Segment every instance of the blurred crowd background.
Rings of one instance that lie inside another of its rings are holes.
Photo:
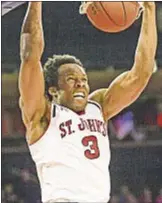
[[[112,187],[111,196],[111,203],[162,203],[162,2],[156,2],[157,8],[158,46],[155,64],[155,71],[147,87],[138,100],[133,104],[121,112],[109,121],[108,126],[112,155],[110,167]],[[112,34],[102,32],[94,28],[89,22],[85,16],[81,16],[78,11],[80,2],[43,2],[43,23],[45,39],[45,50],[41,61],[43,65],[46,59],[54,54],[59,54],[68,53],[80,58],[87,70],[92,91],[98,88],[107,87],[116,76],[125,71],[131,68],[140,30],[141,18],[136,21],[130,28],[120,33]],[[2,72],[2,174],[2,203],[40,203],[40,190],[34,164],[31,158],[25,139],[25,130],[18,105],[19,94],[17,81],[20,63],[19,50],[19,42],[21,26],[26,12],[27,2],[12,11],[2,16],[1,27],[1,32],[2,62],[1,66]],[[13,2],[6,4],[2,1],[2,7],[9,8]]]

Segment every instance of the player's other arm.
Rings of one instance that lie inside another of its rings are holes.
[[[146,86],[153,72],[155,55],[157,46],[157,34],[155,14],[155,6],[154,2],[145,2],[144,5],[145,9],[143,15],[142,25],[137,47],[133,66],[131,70],[124,73],[117,77],[107,89],[99,90],[91,94],[90,98],[95,100],[101,104],[103,109],[103,113],[105,120],[109,119],[121,111],[121,110],[129,105],[137,99],[143,90]]]
[[[45,111],[44,84],[44,79],[41,65],[40,60],[43,52],[44,46],[44,42],[42,26],[41,20],[42,16],[41,11],[42,7],[41,2],[29,2],[28,8],[26,14],[22,27],[20,43],[20,48],[21,64],[19,76],[19,84],[20,98],[20,102],[19,102],[22,113],[23,120],[28,130],[29,129],[31,122],[37,122],[43,115]]]

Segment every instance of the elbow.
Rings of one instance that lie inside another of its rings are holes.
[[[146,86],[150,80],[152,75],[152,72],[147,71],[145,72],[141,73],[143,74],[138,75],[137,79],[136,77],[136,82],[138,83],[140,87]]]
[[[150,79],[154,71],[155,63],[155,59],[151,57],[147,56],[139,57],[139,56],[135,58],[135,62],[132,70],[134,76],[140,79],[146,80]]]
[[[34,60],[39,61],[41,58],[44,48],[44,41],[42,40],[37,40],[34,42],[31,38],[30,34],[28,33],[24,33],[21,35],[20,48],[20,55],[21,61],[25,61]]]
[[[153,52],[149,50],[146,50],[149,48],[145,48],[147,49],[144,51],[137,51],[135,57],[135,64],[148,67],[149,68],[150,66],[150,69],[153,69],[153,67],[155,59],[155,54],[153,54]]]
[[[133,72],[135,71],[133,71],[131,75],[131,80],[130,78],[131,83],[140,88],[147,85],[150,80],[152,76],[152,73],[154,72],[150,71],[140,71],[142,72],[138,71]]]
[[[142,84],[143,82],[145,86],[146,83],[147,85],[150,80],[152,76],[152,73],[148,72],[149,73],[145,73],[142,79]]]
[[[142,79],[143,78],[145,80],[149,80],[151,77],[154,71],[154,69],[155,61],[153,60],[147,60],[149,61],[145,61],[143,65],[142,69],[140,73]]]
[[[28,50],[21,50],[20,53],[20,58],[22,62],[27,62],[34,61],[32,62],[36,61],[37,62],[41,60],[42,52],[40,54],[40,50],[36,50],[34,51],[30,50],[26,49]]]

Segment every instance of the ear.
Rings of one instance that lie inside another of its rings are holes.
[[[56,87],[51,87],[48,89],[48,93],[53,97],[56,97],[56,99],[58,95],[58,91]]]

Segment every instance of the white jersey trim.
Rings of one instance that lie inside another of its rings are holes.
[[[93,100],[88,100],[88,103],[96,105],[102,112],[102,108],[100,104]]]

